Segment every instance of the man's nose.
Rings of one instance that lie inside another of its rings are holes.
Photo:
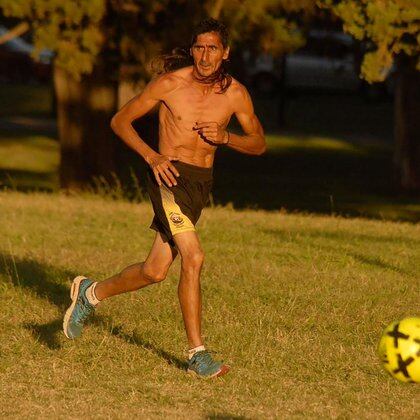
[[[209,55],[209,51],[206,47],[205,49],[204,47],[201,59],[203,61],[208,61]]]

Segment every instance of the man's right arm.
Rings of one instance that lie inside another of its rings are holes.
[[[141,156],[147,162],[154,172],[157,181],[160,185],[163,179],[168,186],[176,185],[176,181],[173,174],[178,175],[177,171],[169,161],[176,160],[176,158],[163,156],[152,149],[137,133],[132,126],[132,122],[146,114],[161,101],[166,94],[175,88],[176,82],[171,75],[164,75],[153,81],[148,84],[142,93],[134,97],[115,114],[111,121],[111,127],[116,134],[131,148]]]
[[[149,147],[140,137],[134,129],[132,125],[132,122],[148,113],[151,109],[159,103],[160,99],[159,97],[162,89],[160,85],[161,81],[158,79],[149,83],[141,94],[137,95],[121,108],[114,116],[111,121],[111,127],[116,134],[131,148],[135,151],[147,161],[151,157],[157,154],[154,150]]]

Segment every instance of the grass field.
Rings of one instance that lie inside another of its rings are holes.
[[[99,280],[131,263],[144,259],[153,236],[148,227],[152,211],[147,203],[136,204],[90,197],[2,192],[0,196],[0,348],[0,417],[39,418],[186,418],[228,419],[267,418],[417,418],[420,409],[417,385],[396,383],[381,369],[375,351],[382,328],[391,321],[409,315],[419,315],[420,287],[420,226],[405,223],[244,210],[239,212],[224,206],[206,209],[198,227],[206,257],[202,281],[205,319],[204,326],[207,345],[233,367],[228,376],[211,382],[188,376],[184,371],[186,343],[176,293],[179,260],[175,263],[166,281],[139,292],[118,296],[102,304],[79,341],[67,341],[61,330],[62,316],[69,301],[68,293],[72,277],[82,273]]]

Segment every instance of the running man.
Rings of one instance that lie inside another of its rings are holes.
[[[220,376],[228,372],[229,366],[214,360],[204,346],[201,331],[201,303],[200,276],[204,255],[195,227],[202,210],[207,203],[212,185],[212,167],[217,147],[224,145],[242,153],[257,155],[263,154],[266,148],[263,129],[254,112],[251,99],[245,87],[225,72],[223,62],[229,56],[228,35],[226,27],[215,19],[206,19],[195,28],[190,49],[194,65],[164,73],[150,82],[142,93],[132,99],[112,118],[111,127],[120,138],[146,161],[149,167],[148,190],[155,214],[151,228],[157,232],[149,254],[145,261],[127,267],[119,273],[101,282],[96,282],[81,276],[74,278],[71,290],[72,303],[65,314],[63,326],[65,335],[72,339],[79,337],[86,319],[94,310],[98,303],[112,296],[139,289],[164,280],[175,257],[180,253],[181,269],[178,294],[189,347],[188,371],[203,377]],[[131,123],[147,113],[159,103],[159,153],[152,149],[138,136]],[[234,113],[244,130],[244,136],[227,132],[227,126]]]

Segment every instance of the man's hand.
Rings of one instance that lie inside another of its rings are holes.
[[[166,156],[164,155],[157,154],[153,156],[146,158],[146,160],[153,172],[157,182],[160,187],[164,181],[167,186],[171,187],[177,185],[176,178],[174,177],[179,177],[179,174],[177,170],[171,162],[172,161],[178,161],[179,159],[175,157]]]
[[[216,122],[196,122],[196,124],[193,128],[193,130],[196,130],[204,140],[212,143],[216,145],[223,145],[228,143],[229,139],[229,133],[220,125]]]

